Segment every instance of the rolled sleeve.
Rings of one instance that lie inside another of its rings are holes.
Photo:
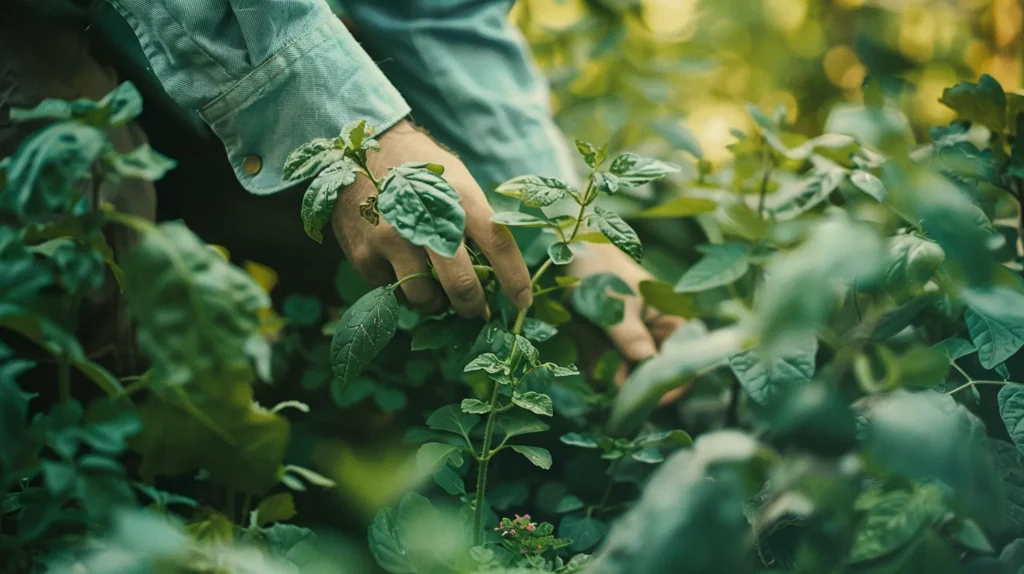
[[[283,180],[281,169],[289,152],[313,138],[335,136],[344,124],[363,119],[378,133],[392,126],[411,111],[402,97],[322,0],[110,0],[131,26],[165,91],[182,106],[197,110],[223,143],[238,180],[251,193],[263,195],[283,190],[295,183]]]

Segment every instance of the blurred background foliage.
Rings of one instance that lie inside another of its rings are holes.
[[[1010,90],[1021,85],[1024,10],[1017,0],[518,0],[511,15],[527,37],[538,60],[551,78],[555,111],[564,130],[573,136],[596,141],[608,141],[618,148],[642,146],[647,152],[679,146],[671,124],[679,120],[694,134],[708,160],[718,164],[731,156],[726,147],[735,141],[729,130],[749,131],[753,124],[742,103],[749,102],[769,110],[785,104],[792,130],[809,135],[821,133],[832,105],[863,101],[862,84],[868,73],[899,76],[916,86],[906,109],[917,132],[953,119],[953,111],[937,102],[944,87],[988,73]]]

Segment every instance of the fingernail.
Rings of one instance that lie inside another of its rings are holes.
[[[649,341],[641,340],[633,343],[629,346],[627,354],[631,360],[639,362],[647,359],[655,355],[657,351],[653,344]]]
[[[514,300],[514,304],[520,309],[524,309],[530,307],[533,302],[533,294],[532,285],[519,291]]]

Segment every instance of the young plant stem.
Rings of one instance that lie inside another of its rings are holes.
[[[601,510],[605,508],[614,486],[615,482],[615,473],[622,459],[620,458],[613,461],[608,468],[609,480],[605,490],[599,502],[595,508]]]
[[[766,195],[774,166],[771,157],[771,152],[766,148],[764,152],[764,172],[759,190],[758,207],[758,215],[763,217],[764,212]]]
[[[952,395],[960,391],[973,386],[978,385],[1011,385],[1018,384],[1010,381],[979,380],[970,380],[970,381],[944,394]]]

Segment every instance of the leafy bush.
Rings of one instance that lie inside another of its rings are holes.
[[[914,146],[899,111],[879,93],[862,108],[837,110],[828,122],[835,132],[809,139],[787,130],[783,113],[749,108],[758,130],[737,136],[733,162],[714,171],[704,164],[687,186],[673,164],[578,142],[589,175],[582,191],[554,178],[523,175],[497,188],[529,209],[496,214],[496,223],[539,230],[539,239],[524,248],[534,268],[534,305],[519,311],[498,291],[486,259],[474,260],[496,313],[486,322],[413,312],[400,304],[394,284],[370,290],[342,265],[338,285],[345,309],[323,323],[323,302],[293,294],[276,317],[261,286],[176,222],[154,225],[107,209],[95,199],[105,177],[159,178],[173,164],[147,148],[123,156],[111,150],[102,131],[139,113],[138,94],[127,84],[101,102],[49,102],[15,117],[53,121],[2,163],[3,207],[20,223],[4,231],[0,324],[13,335],[1,353],[3,557],[11,570],[160,571],[284,572],[338,563],[307,529],[286,523],[297,514],[290,490],[333,486],[331,479],[285,461],[291,426],[282,412],[311,409],[295,399],[266,410],[253,401],[257,379],[282,377],[267,361],[301,366],[302,391],[314,405],[325,392],[344,410],[371,397],[381,409],[417,422],[406,429],[418,473],[434,482],[377,512],[368,529],[368,547],[380,568],[393,573],[502,571],[595,572],[1018,572],[1024,405],[1009,362],[1024,344],[1024,294],[1016,245],[1024,165],[1022,99],[987,77],[947,89],[942,99],[961,119],[933,131],[930,145]],[[291,178],[314,178],[301,204],[305,232],[319,242],[338,195],[359,177],[369,177],[378,193],[359,207],[368,224],[391,223],[407,240],[449,257],[461,242],[465,216],[439,165],[409,164],[371,175],[365,157],[379,146],[361,122],[295,150],[284,169]],[[645,256],[640,238],[660,223],[688,218],[705,236],[696,261],[672,280],[646,280],[638,290],[648,308],[688,320],[655,357],[634,369],[620,390],[613,383],[619,360],[610,352],[585,371],[569,331],[580,321],[606,327],[620,322],[629,285],[609,273],[578,279],[555,273],[589,243],[609,242],[638,261]],[[77,305],[103,282],[104,265],[120,279],[150,370],[121,380],[87,357],[72,333]],[[608,200],[655,181],[676,191],[667,201],[622,218]],[[136,247],[115,261],[101,231],[126,225],[140,236]],[[564,200],[576,203],[576,216],[547,217],[535,210]],[[27,380],[57,387],[54,401],[28,394]],[[52,355],[52,370],[28,360],[30,342]],[[163,476],[178,476],[185,496],[156,489]],[[657,409],[664,395],[681,387],[687,395],[668,409]]]

